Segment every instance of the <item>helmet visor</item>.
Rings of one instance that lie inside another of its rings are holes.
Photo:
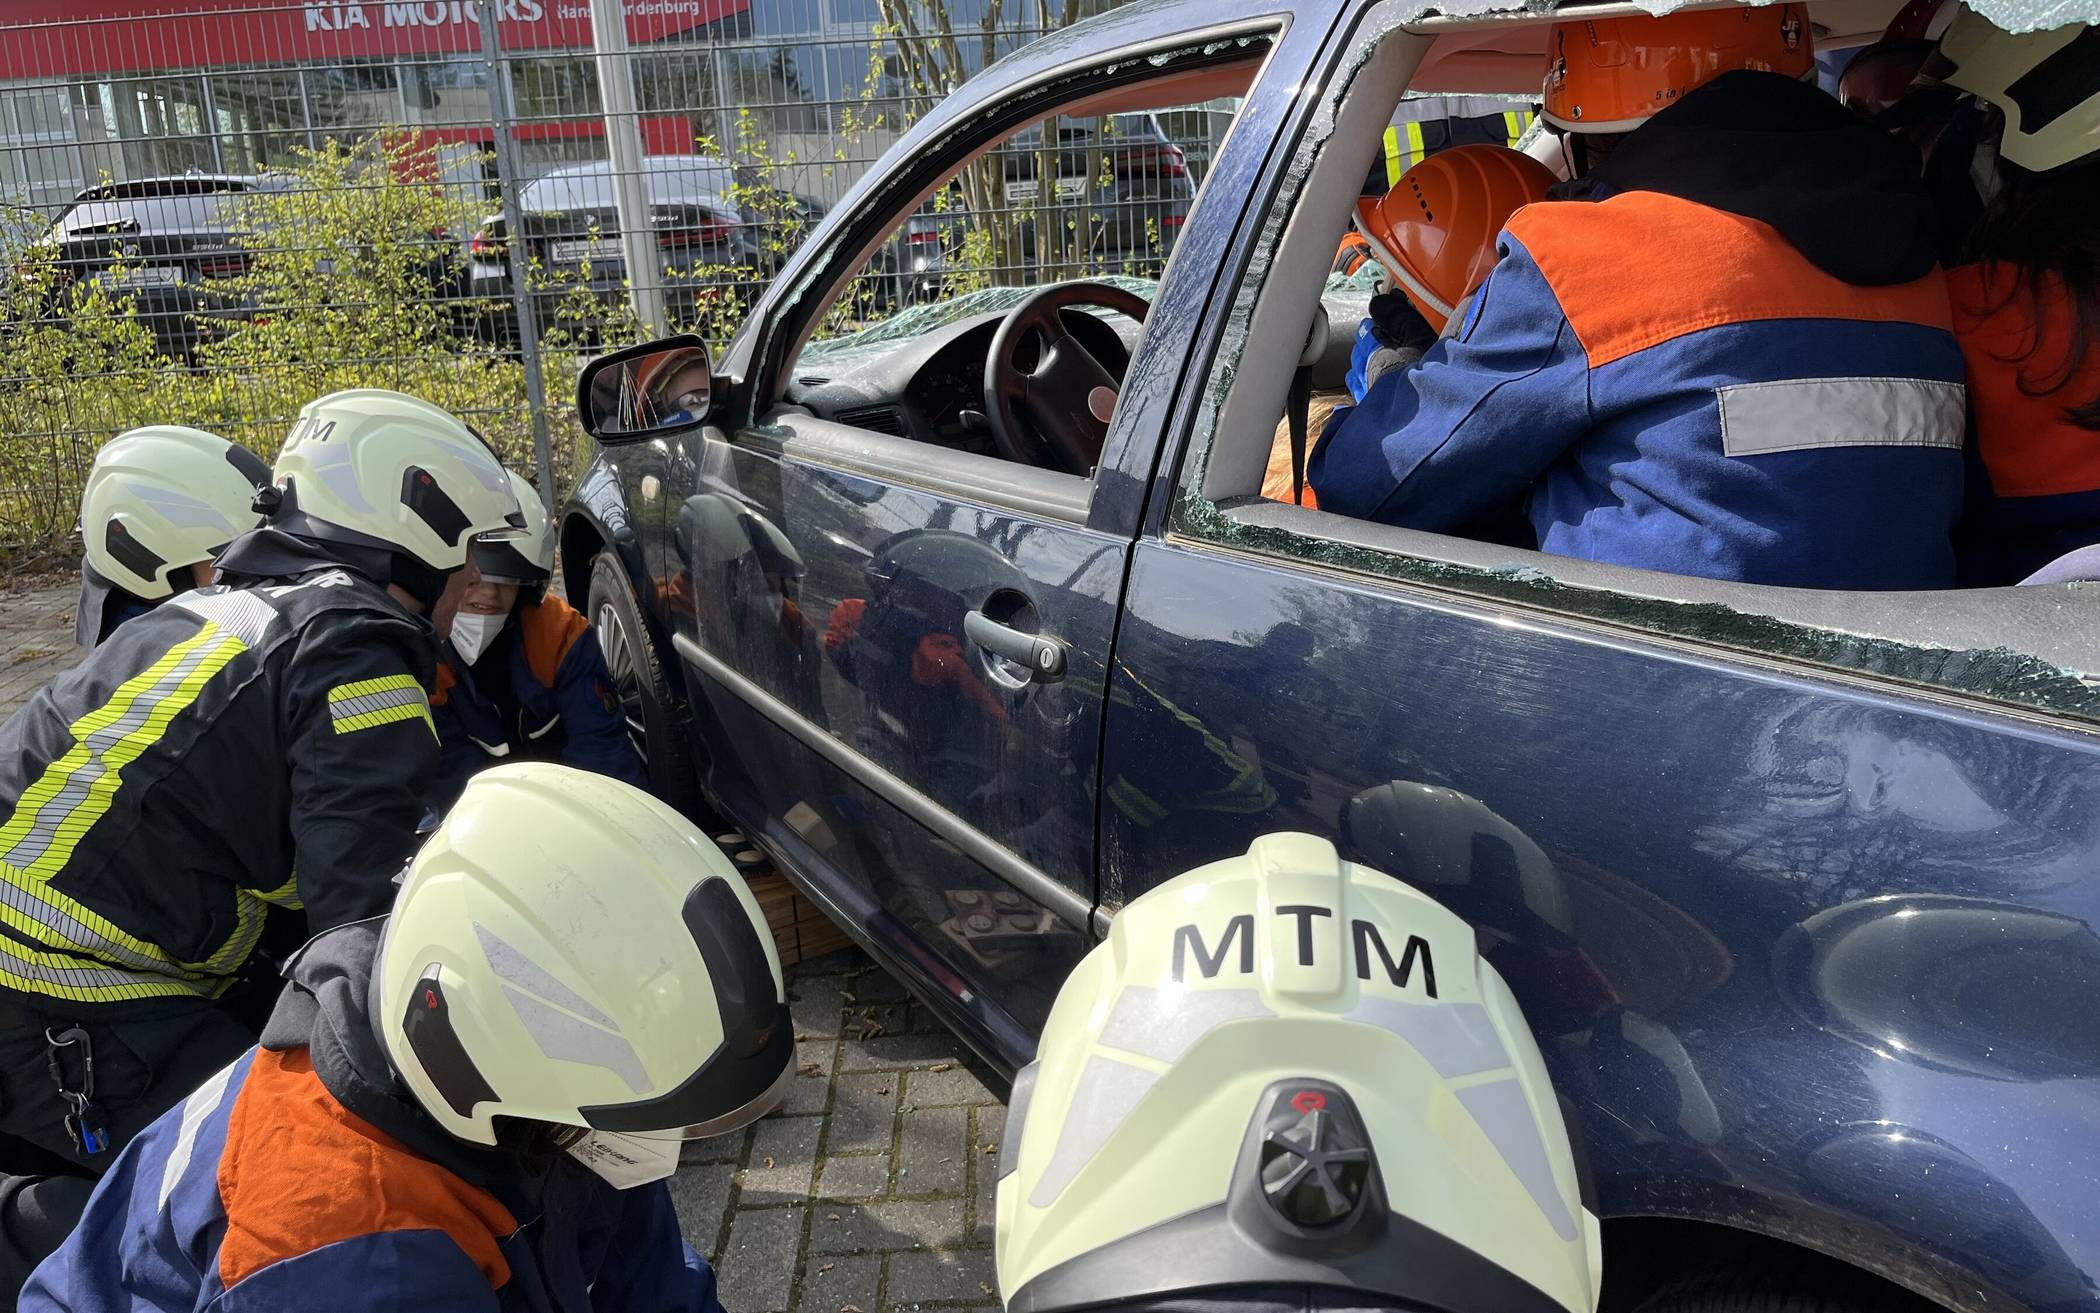
[[[527,585],[545,583],[552,574],[528,558],[522,549],[528,536],[527,531],[521,527],[509,527],[476,535],[469,545],[469,559],[482,579],[492,583]]]

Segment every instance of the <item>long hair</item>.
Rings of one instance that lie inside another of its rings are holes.
[[[2039,397],[2061,393],[2091,360],[2100,359],[2100,214],[2094,210],[2093,198],[2100,195],[2100,155],[2041,175],[2003,164],[2004,185],[1986,209],[1970,239],[1971,255],[1985,263],[1988,286],[2008,286],[2004,299],[1986,312],[1995,314],[2016,298],[2027,297],[2035,332],[2020,360],[2019,384],[2024,395]],[[2042,326],[2045,290],[2052,284],[2063,289],[2069,304],[2069,337],[2062,350],[2044,353]],[[2063,412],[2072,425],[2100,432],[2100,392],[2090,397],[2072,399]],[[1998,265],[2012,265],[2020,276],[2000,283]]]

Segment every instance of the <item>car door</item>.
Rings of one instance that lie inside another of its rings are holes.
[[[982,1043],[1012,1049],[1025,1038],[998,1010],[1039,1022],[1057,982],[1080,954],[1093,896],[1094,787],[1106,662],[1129,537],[1042,512],[982,502],[843,467],[802,440],[838,437],[817,420],[785,415],[765,430],[689,437],[678,448],[697,490],[678,502],[668,536],[680,568],[673,590],[677,648],[693,691],[697,768],[737,822],[782,848],[841,923],[858,928],[889,955],[918,963]],[[978,626],[1053,645],[1063,670],[1043,678],[990,650]]]
[[[1334,238],[1392,106],[1430,39],[1380,24],[1372,9],[1303,140],[1251,190],[1275,222],[1224,262],[1247,271],[1192,344],[1211,378],[1176,417],[1126,592],[1103,760],[1103,911],[1179,872],[1237,854],[1267,832],[1307,831],[1465,915],[1518,999],[1587,1146],[1610,1265],[1641,1275],[1658,1249],[1687,1273],[1806,1247],[1962,1308],[2067,1306],[2089,1299],[2100,1255],[2089,1209],[2100,1054],[2083,1019],[2100,1003],[2100,718],[2091,597],[2077,585],[1905,594],[1780,589],[1666,575],[1355,520],[1253,496],[1275,444],[1295,342],[1303,339]],[[1746,1231],[1771,1244],[1741,1257]]]
[[[869,404],[837,407],[839,355],[768,345],[768,333],[796,336],[797,301],[771,298],[724,368],[745,371],[749,423],[674,438],[675,503],[667,508],[677,649],[692,691],[696,753],[707,789],[781,857],[818,899],[906,974],[995,1063],[1024,1062],[1059,982],[1091,943],[1101,722],[1124,574],[1165,395],[1131,382],[1179,374],[1180,342],[1110,315],[1089,320],[1098,354],[1127,353],[1124,396],[1088,399],[1113,408],[1102,456],[1085,472],[1050,469],[987,455],[980,422],[956,413],[983,403],[985,344],[1035,276],[919,312],[936,326],[922,336],[877,329],[854,377],[874,381],[898,358],[911,390],[868,382]],[[845,200],[782,281],[819,281],[827,262],[882,249],[950,172],[1019,128],[995,78],[973,109],[938,117]],[[1239,92],[1254,78],[1267,45],[1199,44],[1154,22],[1109,25],[1099,57],[1125,83],[1215,69]],[[1216,270],[1190,258],[1155,293],[1155,306],[1199,302]],[[1063,61],[1047,62],[1071,97],[1101,85]],[[833,320],[854,303],[843,263],[830,293]],[[1043,73],[1022,61],[1009,78],[1041,99]],[[1229,232],[1242,198],[1230,194],[1212,239]],[[1159,64],[1128,63],[1132,41],[1161,51]],[[1273,33],[1273,14],[1243,27]]]

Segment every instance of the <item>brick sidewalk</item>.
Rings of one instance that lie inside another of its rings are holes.
[[[671,1186],[686,1239],[717,1265],[722,1303],[732,1313],[884,1313],[928,1306],[959,1309],[997,1306],[992,1259],[992,1168],[1005,1110],[964,1046],[907,997],[896,982],[859,953],[844,953],[802,964],[789,972],[799,1068],[782,1110],[739,1134],[691,1145]],[[0,593],[0,718],[14,713],[40,686],[81,659],[71,639],[76,588],[69,583]]]
[[[966,1050],[888,976],[859,954],[839,954],[801,965],[789,974],[800,1067],[782,1111],[739,1135],[690,1147],[672,1189],[686,1236],[718,1269],[723,1304],[733,1313],[881,1313],[930,1306],[965,1308],[997,1305],[991,1248],[993,1166],[1005,1110]]]
[[[0,594],[0,718],[10,715],[45,683],[77,662],[82,654],[73,641],[74,606],[78,595],[77,584],[69,580],[65,584],[17,589]]]

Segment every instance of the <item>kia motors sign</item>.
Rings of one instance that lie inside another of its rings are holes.
[[[474,0],[70,0],[61,8],[46,0],[0,0],[0,79],[15,81],[160,69],[321,63],[399,56],[481,53],[480,13]],[[590,0],[497,0],[500,38],[505,50],[591,49]],[[747,9],[750,0],[623,0],[630,42],[637,47],[672,39]]]

